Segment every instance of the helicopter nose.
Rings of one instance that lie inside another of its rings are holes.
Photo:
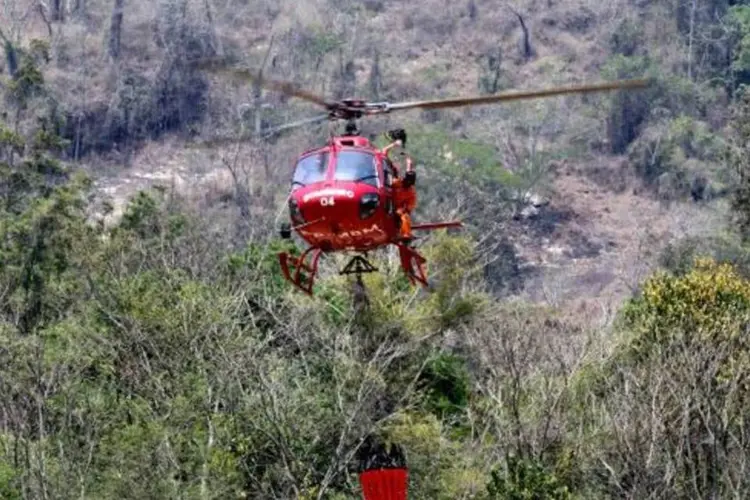
[[[314,191],[304,195],[300,201],[300,208],[305,217],[308,222],[315,220],[324,220],[330,223],[341,222],[349,218],[357,209],[358,205],[358,201],[353,190],[337,188],[329,188],[318,191]]]

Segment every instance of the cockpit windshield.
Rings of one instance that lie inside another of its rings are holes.
[[[329,154],[326,152],[320,153],[312,154],[303,158],[297,163],[293,177],[292,184],[293,187],[302,187],[317,182],[325,180],[327,171]]]
[[[335,180],[340,181],[345,181],[362,182],[378,188],[378,174],[374,157],[372,154],[360,151],[342,151],[338,153],[335,172]]]

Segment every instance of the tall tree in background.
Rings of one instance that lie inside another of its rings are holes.
[[[731,202],[731,214],[732,220],[744,243],[750,242],[750,159],[748,155],[750,144],[750,93],[746,87],[742,87],[738,93],[738,97],[733,110],[732,125],[734,136],[729,152],[731,165],[737,178]]]
[[[115,0],[111,17],[111,22],[110,26],[108,48],[109,54],[113,60],[117,60],[120,54],[121,34],[124,5],[124,0]]]

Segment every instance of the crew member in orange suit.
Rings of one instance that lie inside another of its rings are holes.
[[[407,157],[406,162],[406,171],[403,177],[399,176],[398,167],[394,166],[394,179],[392,186],[394,190],[394,201],[396,212],[399,218],[400,224],[400,237],[404,242],[408,243],[413,240],[413,236],[411,232],[411,213],[417,205],[417,195],[415,186],[416,178],[416,173],[413,169],[413,164],[411,159]]]
[[[403,177],[400,174],[398,166],[391,161],[393,177],[392,185],[395,209],[399,221],[400,239],[408,244],[413,240],[413,236],[411,232],[411,213],[417,205],[417,195],[415,186],[416,180],[416,173],[413,168],[412,160],[407,155],[406,160],[406,171]],[[402,129],[395,129],[386,133],[386,136],[393,141],[384,151],[388,157],[392,147],[399,146],[404,147],[406,143],[406,132]],[[405,155],[402,151],[401,155]]]

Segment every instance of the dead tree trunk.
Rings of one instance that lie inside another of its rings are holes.
[[[79,19],[85,17],[87,13],[87,5],[86,0],[71,0],[69,8],[69,12]]]
[[[124,5],[124,0],[115,0],[111,18],[108,48],[110,57],[114,60],[119,59],[121,44],[121,34]]]
[[[50,3],[50,17],[52,22],[64,22],[64,5],[63,0],[52,0]]]
[[[345,57],[343,48],[339,48],[339,55],[338,88],[336,91],[336,97],[340,99],[347,98],[353,96],[356,90],[356,77],[355,66],[353,60],[353,56]]]
[[[468,14],[471,21],[475,21],[477,19],[478,15],[478,10],[476,5],[475,0],[470,0],[468,6]]]
[[[530,59],[534,54],[533,48],[530,41],[530,35],[529,31],[521,14],[513,9],[510,10],[515,14],[519,21],[522,32],[521,49],[521,54],[524,60]]]
[[[8,70],[9,76],[14,77],[17,71],[18,67],[18,55],[15,47],[13,43],[5,35],[1,28],[0,31],[0,39],[3,43],[6,59],[6,63]]]
[[[488,51],[479,58],[485,60],[485,66],[482,70],[479,80],[479,86],[481,90],[490,94],[494,94],[499,90],[501,77],[502,77],[502,65],[503,55],[501,47],[497,47]]]
[[[253,96],[254,100],[253,104],[254,118],[254,132],[256,137],[260,136],[262,128],[262,89],[260,79],[262,79],[262,73],[265,71],[268,60],[274,44],[274,36],[272,35],[260,69],[259,79],[254,81],[253,90]]]
[[[53,37],[53,33],[51,21],[47,17],[45,10],[45,6],[40,2],[37,6],[37,10],[39,13],[42,20],[47,28],[49,38],[51,39]]]
[[[370,91],[372,98],[379,99],[382,87],[382,76],[380,68],[380,52],[376,47],[373,59],[369,81]]]

